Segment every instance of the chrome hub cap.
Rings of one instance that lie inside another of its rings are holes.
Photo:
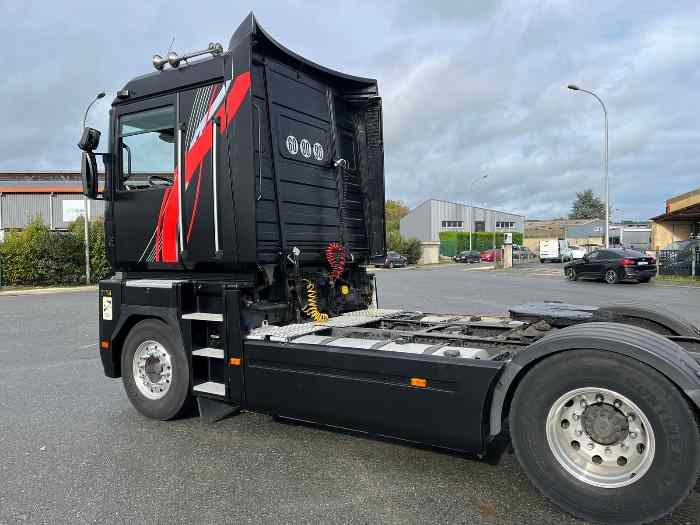
[[[135,353],[133,359],[133,375],[135,383],[141,394],[150,399],[156,400],[162,398],[168,391],[170,387],[172,379],[172,367],[171,356],[163,346],[157,341],[149,340],[140,344]]]
[[[649,421],[636,404],[623,395],[607,389],[591,387],[573,390],[562,396],[554,403],[549,412],[546,425],[547,440],[554,457],[567,472],[579,480],[594,486],[606,488],[616,488],[632,484],[642,478],[652,464],[655,452],[655,437]]]

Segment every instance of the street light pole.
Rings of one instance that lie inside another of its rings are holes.
[[[472,251],[472,243],[473,217],[474,203],[472,195],[472,190],[475,183],[488,177],[488,174],[483,174],[476,178],[470,183],[469,190],[469,198],[472,203],[469,210],[469,250]]]
[[[90,284],[91,280],[90,261],[90,246],[89,233],[90,211],[90,206],[88,198],[84,194],[84,242],[85,262],[86,284]],[[99,92],[88,106],[84,113],[83,122],[83,129],[85,129],[87,116],[91,107],[99,100],[105,97],[105,92]]]
[[[609,187],[608,164],[608,115],[606,106],[600,97],[594,92],[581,88],[573,84],[567,85],[567,88],[576,91],[581,91],[591,95],[599,102],[603,110],[604,116],[603,158],[603,163],[605,182],[605,235],[604,244],[606,248],[609,248]]]

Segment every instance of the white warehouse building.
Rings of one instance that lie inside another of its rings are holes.
[[[446,201],[437,199],[428,199],[414,208],[400,220],[400,233],[403,238],[415,238],[423,242],[424,250],[423,262],[436,262],[438,258],[439,246],[439,233],[445,231],[482,232],[490,231],[524,233],[526,217],[522,215]]]

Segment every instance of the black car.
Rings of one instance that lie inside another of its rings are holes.
[[[480,262],[480,252],[476,250],[468,250],[458,253],[454,258],[454,262],[467,263],[476,263]]]
[[[580,259],[576,259],[564,265],[564,273],[568,280],[577,280],[577,278],[603,280],[611,285],[624,281],[635,281],[644,284],[657,274],[656,260],[637,251],[622,249],[598,249]]]
[[[379,257],[374,260],[375,267],[383,267],[388,268],[403,267],[408,265],[407,258],[403,256],[397,252],[393,251],[388,251],[385,257]]]

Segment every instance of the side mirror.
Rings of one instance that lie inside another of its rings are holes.
[[[97,197],[98,187],[98,175],[96,157],[92,151],[83,151],[81,163],[81,176],[83,188],[83,194],[90,199],[94,199]]]
[[[98,148],[101,134],[98,130],[89,127],[85,127],[82,134],[81,138],[78,144],[79,149],[90,152],[94,151]]]

